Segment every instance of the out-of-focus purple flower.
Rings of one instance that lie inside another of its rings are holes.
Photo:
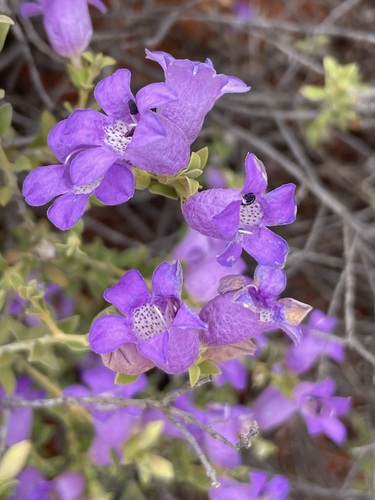
[[[38,167],[28,174],[23,185],[23,193],[28,204],[32,206],[41,206],[58,197],[47,211],[47,216],[54,225],[63,231],[72,227],[81,218],[85,211],[89,197],[95,195],[99,201],[107,205],[116,205],[126,202],[133,196],[135,187],[134,177],[130,169],[124,165],[112,164],[102,177],[83,185],[78,183],[74,183],[70,174],[70,162],[66,165],[53,165]]]
[[[285,358],[287,368],[293,372],[300,373],[305,372],[311,368],[319,357],[325,355],[339,362],[343,360],[345,355],[344,348],[342,343],[331,338],[327,338],[325,334],[331,334],[336,324],[336,318],[330,316],[326,316],[321,310],[314,310],[311,315],[309,322],[306,326],[302,326],[302,330],[304,339],[302,343],[298,346],[292,346],[288,348]]]
[[[6,445],[11,446],[19,442],[30,438],[32,428],[33,412],[32,408],[19,406],[11,408],[9,416],[6,423]],[[16,398],[30,400],[43,398],[45,394],[43,390],[32,388],[32,382],[30,378],[26,376],[21,376],[17,378],[15,393],[11,397]],[[0,399],[5,398],[6,396],[5,390],[0,385]]]
[[[240,500],[286,500],[289,492],[289,482],[284,476],[276,475],[268,482],[268,473],[261,471],[254,471],[249,474],[250,480],[250,484],[246,483],[242,483],[232,478],[225,476],[219,478],[220,488],[211,488],[209,492],[209,500],[229,500],[233,499]]]
[[[88,4],[91,4],[104,14],[107,10],[105,4],[100,0],[36,0],[31,2],[25,2],[20,5],[20,12],[23,17],[29,17],[37,15],[43,15],[44,27],[49,41],[54,51],[62,56],[73,60],[80,56],[86,49],[91,39],[93,31],[92,25],[89,13]]]
[[[235,16],[241,19],[246,20],[251,19],[254,15],[254,9],[252,5],[250,4],[249,0],[234,0],[232,9]]]
[[[115,306],[123,315],[106,315],[95,320],[90,330],[89,339],[91,349],[101,355],[105,365],[116,371],[131,374],[138,374],[146,371],[155,365],[166,372],[173,374],[182,373],[193,364],[199,352],[198,330],[205,329],[206,325],[200,320],[198,316],[181,301],[182,277],[181,264],[177,261],[161,263],[154,272],[152,279],[152,294],[148,289],[145,281],[137,269],[127,272],[118,283],[105,291],[104,298]]]
[[[201,319],[208,325],[208,329],[200,333],[200,338],[205,344],[214,346],[235,344],[254,337],[263,332],[279,328],[286,332],[295,343],[301,342],[302,334],[299,324],[305,316],[312,308],[308,305],[289,298],[284,298],[277,300],[278,295],[283,291],[286,285],[286,276],[283,270],[260,265],[256,268],[253,280],[243,276],[233,276],[222,279],[219,289],[220,294],[206,304],[200,312]]]
[[[268,229],[268,226],[288,224],[295,220],[296,212],[296,204],[294,196],[295,184],[286,184],[268,193],[263,194],[267,186],[267,175],[263,164],[254,154],[248,154],[245,161],[246,175],[243,189],[210,189],[197,193],[186,200],[183,206],[183,213],[188,224],[194,229],[207,236],[222,239],[230,242],[226,249],[216,258],[222,266],[232,266],[239,258],[243,249],[251,255],[258,263],[272,267],[283,267],[288,251],[288,246],[285,240]]]
[[[130,433],[136,417],[140,415],[140,410],[136,408],[118,408],[106,410],[97,410],[93,409],[88,405],[94,421],[95,432],[95,436],[89,451],[90,456],[94,463],[101,465],[110,464],[111,460],[110,450],[113,449],[121,461],[123,454],[122,446],[128,437]],[[131,398],[140,391],[144,390],[147,384],[147,378],[142,374],[135,382],[125,385],[118,385],[114,384],[115,374],[116,373],[101,365],[86,369],[82,374],[82,380],[87,387],[80,385],[73,385],[64,389],[65,395],[82,397],[92,395],[98,396]]]
[[[217,255],[223,251],[226,245],[223,241],[205,236],[190,228],[181,242],[176,247],[173,254],[174,258],[186,261],[186,269],[184,275],[184,286],[194,300],[205,302],[213,298],[217,293],[218,284],[220,279],[226,275],[228,271],[215,260]],[[247,266],[241,258],[233,266],[234,273],[242,273]]]
[[[44,299],[52,308],[56,320],[60,320],[69,316],[73,313],[75,301],[72,299],[64,295],[64,291],[60,286],[55,283],[47,283],[45,287]],[[16,295],[9,308],[9,313],[13,315],[22,316],[23,321],[29,326],[31,327],[40,325],[40,321],[36,316],[25,314],[23,318],[24,311],[29,305],[28,301]],[[40,287],[44,287],[42,283]]]
[[[243,391],[246,387],[248,373],[244,365],[237,359],[233,359],[219,365],[219,367],[222,373],[214,377],[214,383],[220,386],[226,383],[228,383],[239,391]]]
[[[332,439],[335,443],[340,444],[345,441],[347,433],[345,426],[337,417],[346,414],[349,409],[351,400],[349,397],[339,397],[333,396],[335,389],[334,381],[328,377],[320,383],[302,382],[295,387],[293,395],[291,399],[281,394],[279,390],[272,386],[267,387],[255,401],[253,407],[254,417],[262,430],[270,430],[280,425],[289,419],[293,413],[298,412],[302,415],[306,422],[308,431],[312,435],[323,433]]]
[[[214,167],[209,166],[205,168],[204,173],[205,179],[208,187],[211,188],[226,188],[228,183],[227,184],[223,170],[215,167]]]
[[[158,62],[164,70],[166,83],[176,94],[178,98],[173,102],[162,104],[158,107],[158,114],[170,120],[177,125],[188,139],[190,144],[196,139],[202,127],[205,116],[219,98],[226,93],[240,93],[247,92],[250,88],[240,79],[222,74],[217,74],[210,59],[206,59],[205,63],[176,59],[164,52],[151,52],[146,50],[147,58]]]
[[[49,500],[53,499],[64,500],[84,500],[83,494],[85,489],[85,480],[83,475],[75,471],[66,471],[50,481],[47,481],[39,470],[31,466],[26,466],[18,476],[18,483],[13,494],[10,496],[9,500]]]
[[[335,385],[332,379],[328,377],[320,383],[302,382],[295,387],[294,394],[294,398],[298,407],[306,422],[309,433],[313,435],[323,433],[332,439],[335,443],[340,444],[346,440],[347,433],[346,426],[336,417],[344,415],[348,412],[351,402],[351,398],[338,397],[333,396],[335,389]]]

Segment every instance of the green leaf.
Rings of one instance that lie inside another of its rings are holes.
[[[5,41],[7,35],[10,27],[10,25],[14,25],[14,23],[12,19],[7,16],[3,15],[0,15],[0,52],[2,51]]]
[[[0,499],[4,499],[5,500],[9,498],[11,491],[18,483],[18,481],[14,479],[10,479],[12,480],[2,481],[0,484]]]
[[[221,371],[215,364],[208,360],[205,360],[198,364],[200,370],[200,374],[203,376],[214,375],[218,375],[222,373]]]
[[[208,147],[205,147],[195,153],[200,157],[201,162],[199,168],[203,170],[206,165],[208,158],[209,150],[208,152]]]
[[[42,112],[40,119],[40,128],[38,133],[32,144],[32,147],[36,147],[38,146],[45,147],[47,142],[47,137],[50,131],[56,123],[56,120],[52,113],[46,110]]]
[[[75,315],[68,317],[58,321],[56,323],[60,329],[61,330],[66,333],[73,333],[77,328],[79,324],[80,319],[80,315]]]
[[[200,169],[192,169],[187,172],[186,176],[190,178],[196,178],[200,177],[203,173],[204,172]]]
[[[0,108],[0,136],[1,136],[7,133],[11,125],[12,117],[12,106],[8,103],[4,103]]]
[[[304,85],[300,90],[301,95],[307,99],[311,100],[312,101],[321,101],[325,99],[326,95],[325,89],[321,87],[317,86],[309,85]]]
[[[13,394],[15,390],[16,386],[16,378],[12,369],[10,365],[8,365],[0,368],[0,383],[4,388],[4,389],[7,393],[8,394]]]
[[[201,169],[201,159],[199,155],[197,153],[193,152],[192,151],[189,164],[187,168],[187,170]]]
[[[18,173],[21,172],[26,171],[30,171],[32,168],[32,164],[30,160],[27,156],[23,155],[19,155],[13,164],[14,171]]]
[[[150,453],[147,458],[148,458],[148,464],[152,476],[160,479],[164,481],[171,481],[174,477],[174,471],[173,464],[168,460],[156,454]]]
[[[141,190],[147,189],[150,186],[151,180],[150,176],[147,172],[134,168],[133,171],[135,182],[136,189]]]
[[[21,471],[24,467],[27,461],[29,454],[31,450],[31,441],[25,440],[15,444],[6,450],[0,463],[0,481],[7,481],[11,479],[16,478]]]
[[[115,384],[120,385],[127,385],[132,383],[136,381],[139,377],[139,375],[130,375],[123,373],[117,373],[115,379]]]
[[[7,204],[11,199],[15,191],[15,186],[9,185],[1,188],[0,189],[0,205],[3,206],[7,205]]]
[[[56,369],[59,365],[58,359],[56,357],[52,352],[49,347],[45,346],[41,341],[36,340],[33,345],[30,352],[28,357],[28,361],[33,362],[40,362],[51,368]]]
[[[158,183],[151,183],[150,187],[149,185],[149,190],[151,193],[161,195],[168,198],[176,200],[178,199],[178,196],[174,187],[160,184]]]
[[[0,89],[0,99],[3,99],[5,95],[5,93],[4,89]]]
[[[189,379],[191,387],[195,386],[199,379],[201,372],[200,368],[196,365],[191,365],[193,366],[190,366],[188,371],[189,373]]]

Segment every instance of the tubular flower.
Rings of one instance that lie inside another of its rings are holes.
[[[272,267],[283,267],[288,251],[288,246],[285,240],[268,229],[269,226],[288,224],[295,220],[296,212],[296,205],[294,197],[295,184],[286,184],[268,193],[264,194],[267,184],[267,175],[263,164],[254,154],[248,154],[245,161],[246,176],[244,185],[242,189],[209,189],[198,193],[189,198],[183,205],[183,213],[188,224],[194,229],[205,235],[229,241],[228,247],[216,258],[221,265],[230,267],[238,260],[244,248],[258,263]]]
[[[229,276],[222,279],[218,295],[207,303],[201,310],[200,317],[208,326],[207,330],[201,332],[200,337],[203,343],[212,346],[235,344],[256,336],[263,332],[279,328],[286,332],[297,345],[302,340],[302,333],[299,324],[312,308],[308,305],[297,301],[291,298],[284,298],[277,300],[278,295],[283,291],[286,285],[286,276],[284,270],[258,265],[253,279],[242,276]]]
[[[91,39],[93,32],[88,6],[90,4],[97,8],[103,15],[107,9],[102,0],[36,0],[33,2],[23,2],[20,7],[20,12],[23,17],[29,17],[37,15],[43,15],[44,27],[49,41],[54,51],[63,57],[71,59],[75,59],[83,53],[87,47]]]
[[[168,373],[175,374],[183,372],[193,364],[199,353],[198,331],[206,328],[205,323],[181,301],[182,275],[181,264],[177,261],[169,263],[165,262],[156,267],[152,280],[152,294],[148,289],[144,280],[137,269],[127,272],[116,285],[106,290],[104,296],[106,300],[116,306],[122,315],[115,314],[103,316],[94,321],[89,334],[90,347],[94,352],[101,353],[104,364],[113,370],[129,374],[138,374],[156,366]]]

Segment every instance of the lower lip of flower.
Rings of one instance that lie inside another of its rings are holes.
[[[256,201],[252,203],[247,205],[241,205],[240,210],[240,230],[250,226],[250,227],[258,224],[263,217],[263,213],[262,208],[260,203]]]
[[[85,185],[79,186],[73,186],[73,192],[76,194],[89,194],[93,192],[100,184],[103,178],[103,177],[91,183]]]

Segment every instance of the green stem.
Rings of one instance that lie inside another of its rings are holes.
[[[33,339],[29,339],[0,346],[0,355],[6,352],[12,352],[27,351],[31,350],[36,343],[41,343],[45,345],[63,344],[67,342],[73,342],[77,344],[80,344],[84,347],[88,347],[89,345],[87,336],[72,334],[59,333],[58,335],[52,336],[45,336]]]

